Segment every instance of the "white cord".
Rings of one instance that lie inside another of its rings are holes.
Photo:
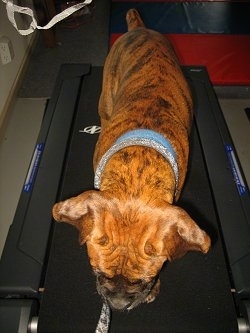
[[[32,9],[28,7],[24,7],[17,5],[13,3],[13,0],[2,0],[6,5],[7,15],[9,19],[12,24],[21,35],[27,35],[32,33],[37,29],[48,29],[50,28],[60,21],[64,19],[85,6],[91,3],[93,1],[91,0],[86,0],[72,6],[64,10],[60,13],[54,16],[45,26],[41,26],[37,25],[37,22],[34,16],[33,10]],[[32,20],[29,27],[25,30],[19,29],[17,26],[15,18],[15,13],[17,12],[26,15],[30,16]]]
[[[111,312],[109,305],[105,302],[103,305],[100,316],[96,329],[95,333],[108,333],[109,329],[110,322]]]

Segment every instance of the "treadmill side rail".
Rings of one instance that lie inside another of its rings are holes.
[[[211,102],[199,106],[195,111],[195,118],[206,163],[211,187],[225,245],[229,264],[237,297],[240,299],[250,299],[250,196],[247,187],[241,193],[235,179],[234,171],[228,157],[227,148],[229,146],[233,149],[235,158],[237,157],[231,137],[228,130],[221,110],[214,92],[210,84],[205,68],[199,67],[193,68],[186,68],[186,74],[191,80],[191,84],[195,86],[195,91],[200,97],[205,96],[203,100]],[[212,125],[217,123],[217,127]]]
[[[49,101],[38,138],[35,150],[18,205],[14,219],[9,231],[0,263],[0,297],[14,298],[27,297],[36,297],[39,289],[44,264],[46,255],[47,247],[51,226],[51,208],[56,199],[59,185],[61,178],[70,130],[78,100],[78,96],[83,76],[88,74],[90,70],[90,65],[74,65],[72,66],[64,65],[57,80],[52,99]]]

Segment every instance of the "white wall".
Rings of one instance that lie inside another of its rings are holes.
[[[4,36],[10,39],[13,47],[14,53],[14,59],[9,63],[3,66],[0,60],[0,136],[3,129],[4,122],[7,113],[10,107],[17,88],[18,80],[22,71],[23,67],[29,53],[30,47],[34,39],[34,34],[27,36],[23,36],[19,34],[9,21],[7,16],[6,9],[6,4],[0,0],[0,37]],[[20,21],[20,15],[16,13],[15,17]]]

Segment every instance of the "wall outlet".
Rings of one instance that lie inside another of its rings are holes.
[[[3,65],[5,65],[9,63],[13,60],[14,56],[14,54],[12,44],[9,38],[5,37],[1,37],[0,40],[0,51],[1,61]]]

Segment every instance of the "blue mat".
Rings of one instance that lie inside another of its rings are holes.
[[[176,33],[181,34],[194,33],[205,34],[209,33],[222,34],[250,34],[250,2],[210,2],[162,2],[118,2],[112,3],[111,12],[111,26],[110,24],[111,33],[121,33],[126,31],[125,15],[128,9],[133,7],[138,9],[142,16],[147,27],[154,29],[162,33]]]

